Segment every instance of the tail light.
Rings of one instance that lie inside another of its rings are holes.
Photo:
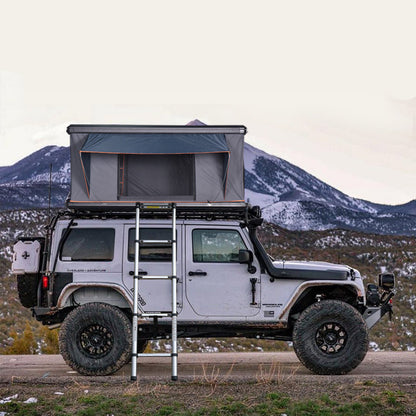
[[[45,290],[47,290],[49,286],[49,280],[48,276],[43,276],[42,279],[42,288]]]

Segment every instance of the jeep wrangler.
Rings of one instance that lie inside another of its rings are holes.
[[[392,274],[386,273],[379,275],[379,285],[370,284],[365,288],[359,271],[347,266],[320,262],[275,261],[268,255],[257,237],[257,229],[262,223],[260,210],[247,204],[242,211],[220,210],[208,207],[204,212],[178,207],[173,226],[169,215],[143,207],[139,225],[137,213],[60,212],[51,222],[45,238],[21,238],[14,246],[13,272],[17,275],[18,291],[22,305],[32,309],[35,318],[51,328],[60,326],[59,341],[60,352],[69,366],[83,375],[107,375],[115,372],[142,353],[149,340],[182,337],[241,337],[291,341],[299,360],[311,371],[318,374],[346,374],[359,365],[365,356],[368,348],[368,331],[385,313],[390,312],[395,280]],[[170,272],[173,263],[176,270],[175,276]],[[170,355],[178,355],[175,347]],[[172,327],[172,318],[178,326]]]

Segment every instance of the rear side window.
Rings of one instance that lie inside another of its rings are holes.
[[[140,244],[139,261],[156,262],[172,262],[172,245],[164,243],[144,243]],[[172,240],[172,228],[140,228],[140,240]],[[129,229],[128,256],[128,260],[132,262],[134,261],[134,257],[135,249],[134,245],[135,235],[135,229]]]
[[[63,261],[112,261],[114,256],[114,252],[115,230],[108,228],[75,228],[70,230],[69,234],[61,250],[60,259]]]
[[[239,263],[239,249],[247,249],[238,231],[234,230],[199,229],[195,229],[192,233],[193,255],[193,262],[216,263]]]

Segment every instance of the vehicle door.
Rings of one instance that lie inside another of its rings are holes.
[[[206,316],[233,317],[252,316],[259,313],[260,303],[260,271],[258,263],[254,260],[256,270],[253,274],[248,272],[248,264],[239,264],[239,250],[249,248],[249,241],[245,240],[244,236],[238,226],[234,228],[209,226],[187,225],[186,230],[186,297],[193,310],[196,314]]]
[[[139,263],[139,274],[153,276],[172,275],[172,245],[165,243],[155,243],[140,244]],[[151,280],[139,279],[139,306],[145,312],[166,312],[172,310],[172,280]],[[131,224],[125,226],[124,252],[123,259],[123,282],[132,294],[133,292],[134,260],[135,249],[134,245],[135,235],[135,226]],[[156,225],[142,225],[140,228],[140,240],[172,240],[172,230],[170,224]],[[181,256],[181,239],[180,235],[181,228],[178,224],[177,229],[177,276],[181,276],[182,269],[180,260]],[[178,277],[177,294],[178,313],[182,304],[182,282]]]

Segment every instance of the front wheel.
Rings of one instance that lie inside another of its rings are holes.
[[[293,335],[293,342],[295,351],[300,361],[314,373],[330,375],[337,374],[346,374],[358,366],[364,358],[368,349],[368,333],[366,324],[361,315],[354,307],[342,301],[336,300],[323,300],[312,305],[303,311],[294,326]]]
[[[95,303],[88,303],[80,306],[71,311],[65,319],[62,325],[59,336],[59,348],[64,359],[69,366],[83,375],[108,375],[117,371],[127,363],[131,356],[132,340],[131,323],[125,314],[119,309],[109,304]]]

